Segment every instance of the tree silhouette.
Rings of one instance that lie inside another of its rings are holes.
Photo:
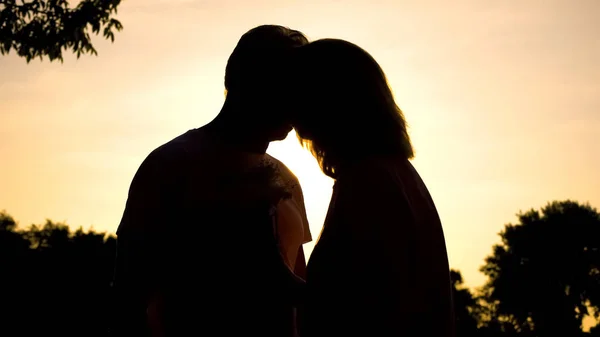
[[[19,229],[14,219],[5,212],[0,212],[0,312],[0,336],[32,336],[49,335],[72,336],[106,336],[109,307],[108,299],[114,263],[115,243],[114,237],[92,231],[85,232],[80,229],[72,233],[66,225],[48,221],[43,225],[33,225],[25,229]]]
[[[592,306],[597,319],[600,304],[600,214],[590,206],[567,200],[551,202],[540,211],[532,210],[517,215],[519,220],[518,224],[508,224],[500,234],[503,242],[493,247],[493,254],[485,259],[486,263],[480,270],[489,278],[483,289],[484,294],[493,310],[495,322],[511,325],[515,330],[523,335],[530,331],[535,332],[535,336],[577,336],[582,334],[581,330],[582,320]]]
[[[585,334],[580,330],[583,316],[592,312],[597,318],[600,311],[600,215],[594,208],[571,201],[551,202],[539,211],[533,210],[518,214],[519,223],[507,225],[500,234],[502,242],[494,247],[481,270],[489,279],[480,291],[473,293],[465,286],[460,271],[451,271],[456,319],[457,337],[600,336],[600,324]],[[73,336],[106,336],[111,306],[109,300],[116,247],[116,237],[93,231],[70,230],[68,226],[48,220],[42,224],[21,228],[13,218],[4,211],[0,212],[0,336],[27,336],[50,335]]]
[[[451,277],[453,288],[453,300],[455,309],[456,331],[456,335],[459,337],[478,336],[478,328],[477,313],[479,312],[477,307],[478,305],[477,300],[473,295],[469,289],[465,287],[461,273],[456,270],[451,270]]]
[[[102,30],[103,37],[114,42],[114,31],[120,31],[122,27],[121,23],[113,17],[116,13],[121,0],[83,0],[76,7],[70,8],[68,0],[34,0],[30,1],[0,0],[0,51],[2,55],[7,54],[14,49],[19,56],[24,58],[29,62],[38,56],[41,60],[46,56],[50,61],[57,60],[63,61],[63,50],[71,49],[79,58],[81,54],[98,54],[91,41],[90,30],[94,34],[99,34]]]
[[[0,211],[0,233],[7,232],[12,232],[16,227],[16,223],[14,219],[3,210],[4,211]]]
[[[460,272],[456,270],[451,270],[451,278],[453,286],[453,293],[452,293],[455,311],[455,316],[456,326],[455,324],[456,337],[508,337],[516,335],[514,329],[507,328],[500,322],[491,320],[490,309],[485,299],[469,290],[464,284],[462,276]]]

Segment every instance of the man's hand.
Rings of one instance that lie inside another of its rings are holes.
[[[304,280],[306,280],[306,260],[304,255],[303,246],[300,246],[298,251],[297,258],[295,263],[294,274]]]
[[[160,294],[156,294],[149,299],[146,312],[147,313],[148,323],[152,337],[164,337],[165,335],[162,311],[163,313],[163,299]]]

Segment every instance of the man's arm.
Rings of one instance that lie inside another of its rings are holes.
[[[161,203],[161,177],[158,171],[158,166],[151,154],[139,168],[133,180],[130,188],[126,206],[117,234],[117,248],[115,270],[113,285],[114,307],[114,315],[111,330],[113,336],[149,336],[149,331],[147,311],[154,281],[150,267],[156,253],[153,249],[153,243],[157,227],[163,217],[160,212],[164,207]]]

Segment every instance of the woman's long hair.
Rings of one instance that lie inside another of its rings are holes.
[[[367,157],[379,155],[398,155],[411,159],[414,155],[405,119],[402,112],[396,103],[383,71],[371,55],[361,48],[347,41],[334,39],[323,39],[311,43],[298,49],[295,60],[297,68],[293,92],[304,97],[294,105],[294,125],[301,144],[310,150],[317,159],[323,172],[334,179],[338,176],[340,168]]]

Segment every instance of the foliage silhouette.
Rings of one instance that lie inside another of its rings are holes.
[[[451,277],[453,288],[453,300],[455,309],[456,331],[457,337],[478,336],[478,318],[477,313],[479,312],[477,300],[468,288],[465,287],[461,273],[456,270],[451,270]]]
[[[508,224],[500,234],[503,242],[493,247],[493,254],[487,257],[481,271],[489,278],[483,289],[484,295],[493,309],[494,320],[512,326],[523,335],[530,331],[536,336],[577,336],[582,334],[582,320],[592,307],[597,319],[600,305],[600,214],[591,206],[567,200],[551,202],[540,211],[534,210],[518,214],[519,223],[515,224]]]
[[[114,32],[123,29],[122,24],[114,18],[121,0],[82,0],[76,7],[70,8],[68,0],[34,0],[30,1],[0,0],[0,53],[4,55],[15,49],[17,55],[25,58],[28,63],[33,59],[39,57],[41,61],[45,56],[51,61],[58,60],[63,61],[63,50],[71,49],[79,58],[82,54],[98,54],[91,41],[90,32],[97,35],[101,32],[104,38],[114,41]]]
[[[2,300],[0,304],[0,336],[29,336],[50,335],[73,336],[106,336],[109,288],[114,264],[115,241],[114,237],[92,231],[85,232],[81,229],[71,232],[66,225],[48,221],[42,226],[33,225],[26,229],[18,230],[14,219],[4,212],[0,212],[0,288]]]
[[[481,269],[489,280],[479,292],[473,293],[465,286],[460,271],[451,271],[456,319],[457,337],[542,337],[551,335],[600,337],[600,324],[585,335],[581,329],[581,318],[588,312],[598,315],[600,283],[598,269],[600,265],[599,241],[600,217],[597,211],[589,206],[570,201],[550,203],[539,211],[532,210],[518,215],[520,223],[507,225],[501,235],[502,243],[496,246]],[[66,225],[48,220],[43,224],[20,228],[11,216],[1,210],[0,215],[0,300],[0,336],[60,335],[65,336],[106,336],[110,311],[110,284],[113,275],[116,241],[114,236],[80,229],[72,232]]]

